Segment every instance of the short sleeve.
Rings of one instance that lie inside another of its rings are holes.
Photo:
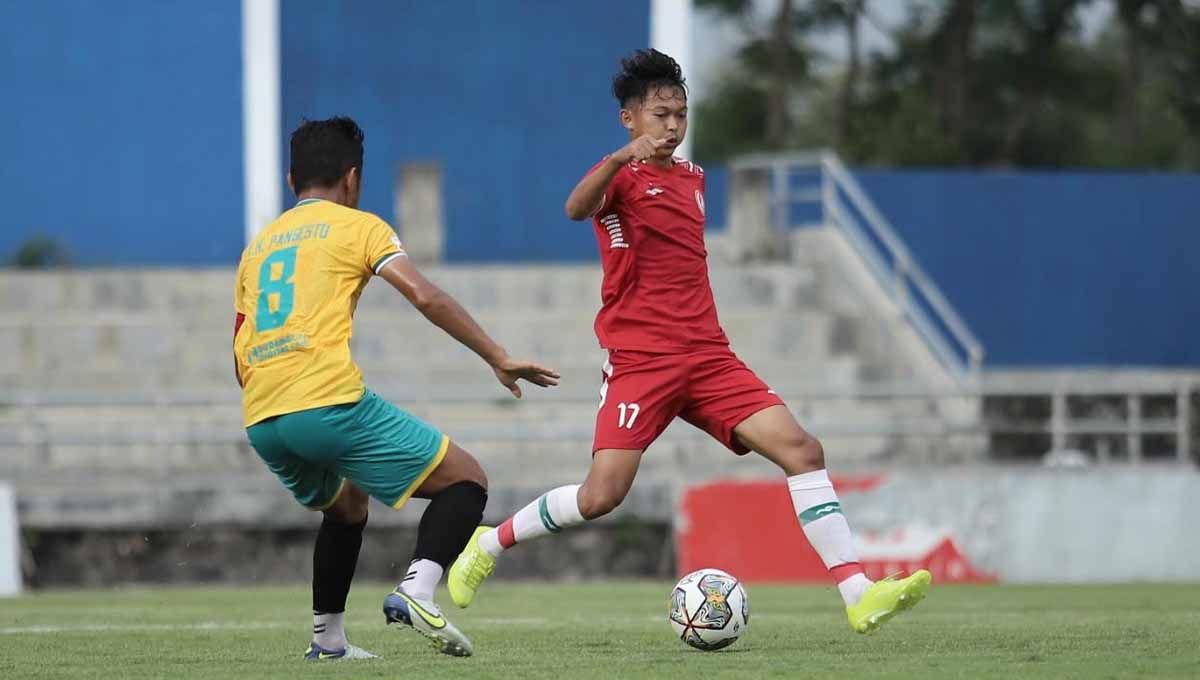
[[[599,204],[592,214],[596,215],[605,210],[613,209],[621,200],[621,198],[628,181],[626,168],[623,166],[617,173],[609,184]],[[608,158],[607,156],[590,169],[588,175],[594,172],[607,162]]]
[[[378,274],[380,270],[395,258],[406,256],[400,240],[395,231],[382,220],[372,215],[364,233],[364,240],[365,256],[363,262],[364,268],[374,274]]]
[[[243,303],[244,293],[244,278],[245,260],[243,256],[238,265],[235,279],[234,302],[234,308],[236,313],[246,315],[246,310]]]

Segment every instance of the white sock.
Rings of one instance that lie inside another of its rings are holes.
[[[324,649],[334,651],[344,649],[347,645],[347,640],[344,629],[344,612],[332,614],[318,614],[314,612],[313,619],[313,642]]]
[[[856,573],[838,583],[838,589],[846,605],[851,606],[858,603],[865,591],[872,583],[863,573]]]
[[[567,527],[581,523],[585,520],[579,510],[577,497],[581,484],[558,487],[551,490],[523,508],[496,528],[484,533],[480,538],[480,548],[494,557],[516,544],[536,537],[558,532]]]
[[[834,577],[847,607],[857,603],[866,587],[872,583],[864,576],[854,545],[851,532],[826,470],[822,469],[792,476],[787,479],[794,509],[807,539]]]
[[[415,599],[423,601],[432,601],[435,589],[443,573],[443,567],[434,561],[426,559],[418,559],[411,562],[406,576],[400,584],[400,588],[407,594]]]

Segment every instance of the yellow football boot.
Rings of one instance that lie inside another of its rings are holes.
[[[932,581],[931,573],[926,570],[919,570],[906,578],[898,580],[890,576],[869,586],[858,603],[846,608],[850,625],[856,632],[865,634],[872,633],[897,614],[913,607],[926,596]]]
[[[491,527],[481,526],[476,529],[464,550],[458,557],[450,568],[447,578],[447,585],[453,603],[461,609],[469,606],[482,582],[493,573],[495,566],[495,559],[479,547],[479,539],[482,534],[491,529]]]

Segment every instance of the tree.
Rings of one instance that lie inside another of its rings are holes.
[[[932,38],[932,50],[944,57],[932,63],[937,70],[936,78],[942,128],[954,147],[960,150],[966,148],[969,116],[969,95],[971,72],[971,56],[976,24],[976,0],[954,0],[940,22]]]
[[[869,164],[1052,167],[1082,166],[1192,168],[1200,166],[1200,8],[1178,0],[943,0],[939,3],[909,1],[907,20],[899,29],[887,32],[892,47],[861,56],[859,28],[871,16],[872,4],[891,0],[792,0],[775,5],[769,27],[756,25],[752,0],[697,0],[748,27],[746,47],[739,53],[739,67],[697,111],[702,121],[696,149],[701,160],[721,160],[744,150],[832,146],[852,161]],[[807,66],[822,56],[810,45],[814,35],[832,30],[842,31],[848,47],[837,68],[815,75]],[[1099,40],[1084,39],[1079,28],[1082,11],[1105,3],[1115,16]]]
[[[740,22],[748,40],[739,52],[740,67],[735,75],[719,85],[716,100],[738,99],[725,105],[708,102],[700,114],[729,123],[739,110],[754,115],[756,124],[744,126],[762,130],[762,134],[741,141],[744,148],[786,149],[807,136],[796,125],[795,99],[811,82],[810,66],[815,52],[805,44],[805,37],[814,32],[837,27],[844,31],[851,48],[847,68],[841,78],[833,117],[838,143],[849,138],[858,83],[861,77],[859,38],[859,22],[865,10],[866,0],[811,0],[798,7],[796,0],[780,0],[769,22],[764,27],[754,20],[754,0],[697,0],[697,5]],[[697,152],[702,153],[714,152],[726,146],[720,140],[707,137],[697,140]],[[757,96],[763,98],[760,106],[743,99]]]
[[[1139,98],[1143,83],[1143,45],[1147,40],[1144,14],[1158,4],[1155,0],[1117,0],[1118,16],[1124,35],[1124,68],[1122,74],[1122,115],[1123,141],[1127,146],[1136,147],[1141,139],[1141,129],[1139,111]]]
[[[860,24],[866,9],[866,0],[815,0],[796,16],[796,23],[805,34],[836,28],[843,31],[847,46],[847,63],[837,87],[834,136],[834,146],[843,147],[849,139],[853,121],[858,85],[861,78],[861,65]]]
[[[722,160],[739,150],[780,149],[787,147],[792,129],[791,98],[798,88],[809,79],[810,52],[804,48],[793,0],[780,0],[779,6],[767,26],[759,26],[753,19],[753,0],[697,0],[697,5],[740,22],[747,39],[738,54],[739,66],[735,74],[718,84],[716,96],[699,107],[700,118],[706,121],[699,129],[701,133],[695,140],[697,157]]]
[[[1191,10],[1180,0],[1163,0],[1161,5],[1163,21],[1161,30],[1164,50],[1162,62],[1167,76],[1168,100],[1171,106],[1177,110],[1193,138],[1200,137],[1200,10],[1191,5]]]

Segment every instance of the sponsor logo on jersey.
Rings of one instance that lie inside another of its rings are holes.
[[[664,189],[657,187],[651,187],[650,189],[646,190],[645,194],[652,196],[656,196],[660,194],[664,193]]]

